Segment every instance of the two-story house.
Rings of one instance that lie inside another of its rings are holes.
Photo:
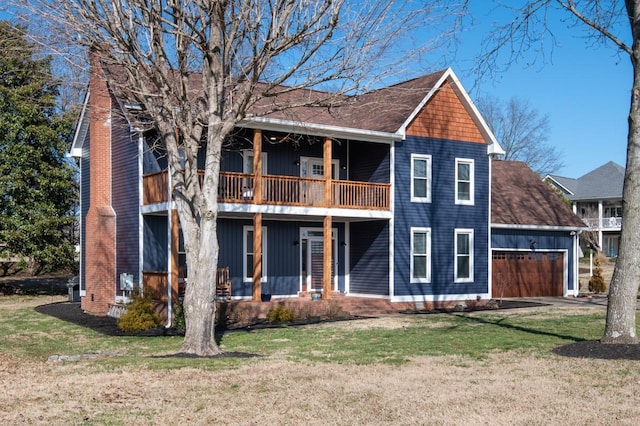
[[[437,303],[490,298],[490,156],[502,150],[453,71],[448,69],[360,95],[333,109],[297,108],[252,118],[251,110],[224,148],[220,171],[218,236],[220,247],[219,266],[229,267],[232,299],[260,300],[260,293],[269,293],[274,297],[301,297],[318,291],[328,298],[333,291],[347,295],[386,298],[393,302]],[[136,126],[136,115],[141,111],[110,85],[107,70],[93,71],[88,91],[71,150],[80,165],[81,241],[80,290],[84,311],[105,315],[111,304],[125,299],[130,282],[139,283],[157,299],[171,303],[188,280],[180,224],[174,208],[166,159],[154,143],[154,131]],[[254,274],[253,259],[259,255],[262,260],[259,275]],[[309,96],[308,91],[296,91],[287,96]]]
[[[588,231],[593,234],[593,241],[604,254],[609,257],[616,257],[618,252],[622,215],[622,196],[625,168],[611,161],[578,178],[570,178],[554,175],[545,176],[545,180],[559,190],[572,204],[573,210],[585,223],[589,227]],[[588,239],[582,238],[583,251],[588,249]]]

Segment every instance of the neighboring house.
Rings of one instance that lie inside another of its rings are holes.
[[[595,242],[600,250],[608,257],[616,257],[618,253],[622,216],[622,196],[625,168],[611,161],[576,179],[552,175],[545,176],[545,180],[559,190],[566,198],[572,202],[574,212],[580,216],[589,228],[589,232],[593,233]],[[583,238],[583,249],[587,249],[587,240]]]
[[[220,172],[218,238],[220,246],[219,267],[229,267],[232,299],[260,300],[260,293],[269,292],[274,297],[300,297],[317,291],[330,298],[334,291],[347,295],[386,298],[393,302],[440,303],[491,298],[490,272],[490,156],[503,152],[453,71],[449,69],[364,94],[336,108],[298,108],[243,121],[224,150]],[[81,179],[81,247],[80,280],[83,311],[105,315],[111,304],[126,299],[128,282],[134,281],[168,305],[177,298],[182,284],[188,279],[179,222],[172,204],[166,160],[162,153],[153,149],[153,131],[141,131],[136,125],[137,105],[131,105],[109,86],[109,77],[95,62],[89,89],[70,153],[79,160]],[[254,278],[253,257],[262,256],[262,274]],[[309,91],[294,91],[287,96],[309,96]]]
[[[579,291],[578,274],[579,233],[587,229],[582,221],[561,198],[549,188],[545,182],[523,162],[511,161],[492,161],[491,237],[492,261],[492,298],[510,297],[559,296],[577,295]]]

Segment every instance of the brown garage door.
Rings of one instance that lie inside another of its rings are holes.
[[[494,251],[492,257],[492,289],[494,298],[509,297],[529,297],[552,296],[563,296],[564,261],[563,253],[553,252],[527,252],[505,251]]]

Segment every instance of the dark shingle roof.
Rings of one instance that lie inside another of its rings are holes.
[[[609,199],[622,198],[625,168],[612,161],[610,161],[605,164],[576,179],[552,175],[550,177],[570,190],[573,194],[567,194],[567,198],[573,201]]]
[[[305,123],[392,133],[396,133],[447,71],[443,70],[431,74],[409,80],[398,84],[367,92],[357,96],[349,96],[308,89],[289,89],[283,86],[276,88],[277,96],[261,97],[247,112],[247,117],[260,117]],[[122,103],[135,102],[133,93],[128,91],[124,77],[120,67],[102,65],[116,95]],[[195,95],[201,90],[202,82],[198,74],[194,73],[189,79],[189,91]],[[267,88],[267,84],[258,84],[255,90],[259,93]],[[302,105],[306,106],[288,107],[292,105]]]
[[[493,160],[492,165],[492,181],[491,220],[493,224],[581,228],[586,226],[581,219],[573,213],[569,206],[542,181],[539,176],[528,167],[524,162],[514,161],[503,161]]]

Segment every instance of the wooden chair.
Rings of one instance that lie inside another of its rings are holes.
[[[218,268],[216,276],[216,300],[231,300],[231,282],[229,268],[228,266],[226,267]]]

